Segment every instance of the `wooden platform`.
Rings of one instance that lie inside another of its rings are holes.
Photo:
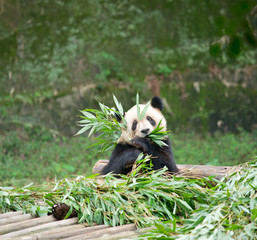
[[[126,225],[115,227],[110,227],[103,225],[97,225],[89,226],[86,224],[77,224],[77,218],[72,218],[64,220],[58,221],[52,216],[48,216],[37,218],[32,217],[30,214],[24,214],[20,211],[18,212],[11,212],[3,214],[0,214],[0,239],[11,239],[32,240],[36,239],[43,240],[50,239],[81,240],[87,239],[104,240],[129,239],[137,236],[138,232],[133,224]]]
[[[179,168],[179,173],[177,173],[177,175],[184,176],[186,176],[194,178],[199,178],[211,176],[215,176],[216,179],[220,179],[226,176],[228,176],[237,171],[240,171],[241,168],[238,166],[221,166],[201,165],[185,165],[177,164],[178,170]],[[109,160],[102,159],[97,161],[93,168],[93,174],[95,174],[100,173],[100,172],[109,161]]]

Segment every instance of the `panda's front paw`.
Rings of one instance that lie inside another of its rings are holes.
[[[59,203],[54,205],[53,204],[52,210],[53,216],[58,220],[63,220],[66,216],[70,209],[70,206],[69,206],[64,203]],[[71,214],[70,214],[68,218],[77,217],[77,213],[74,209]]]
[[[144,138],[142,138],[137,136],[135,137],[131,140],[131,144],[135,147],[141,150],[145,153],[147,153],[148,147],[150,143],[150,141],[148,139]]]

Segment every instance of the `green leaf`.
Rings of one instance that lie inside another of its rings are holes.
[[[120,102],[118,102],[117,97],[116,99],[115,95],[113,95],[113,98],[117,108],[120,114],[123,116],[124,113],[123,108]]]
[[[191,210],[193,210],[191,206],[189,206],[189,204],[185,201],[181,199],[177,199],[177,202],[180,203],[180,207],[184,209],[185,210],[193,211]]]
[[[235,224],[229,224],[227,228],[226,227],[226,231],[229,230],[236,230],[244,228],[243,227],[243,226]]]
[[[139,100],[139,95],[137,92],[136,99],[137,113],[138,118],[140,119],[140,113]]]
[[[79,130],[75,135],[76,136],[81,134],[85,132],[92,127],[90,126],[92,125],[86,125],[86,126]]]
[[[251,217],[252,221],[255,221],[257,218],[257,208],[256,208],[252,210],[252,214]]]
[[[101,109],[104,114],[107,114],[107,110],[105,105],[99,102],[99,105]]]
[[[88,118],[95,118],[95,116],[87,111],[88,110],[79,111],[82,113],[82,114]]]
[[[88,135],[89,137],[95,132],[96,126],[93,126],[90,131]]]
[[[150,100],[145,106],[142,112],[140,113],[139,120],[142,120],[144,117],[147,111],[150,104]]]

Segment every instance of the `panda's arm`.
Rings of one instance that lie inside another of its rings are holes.
[[[151,145],[152,145],[149,139],[145,138],[142,138],[137,136],[135,137],[131,140],[131,144],[138,149],[142,150],[143,152],[149,154],[147,155],[151,155],[149,153],[150,148],[151,150]]]
[[[155,165],[155,169],[159,169],[164,167],[165,166],[168,168],[169,172],[173,173],[177,173],[179,171],[177,167],[175,162],[174,157],[172,150],[171,145],[169,138],[168,138],[163,142],[167,144],[167,146],[164,146],[162,147],[157,159],[156,158]]]
[[[145,153],[152,157],[152,162],[154,166],[154,169],[160,169],[166,166],[170,172],[174,173],[178,172],[178,168],[176,166],[169,138],[168,138],[163,142],[168,146],[165,146],[161,147],[154,143],[150,143],[152,142],[146,138],[136,137],[132,139],[132,144],[139,149],[140,149]]]
[[[100,173],[104,175],[110,172],[114,173],[115,174],[126,174],[130,171],[132,166],[142,151],[128,144],[117,144],[112,154],[108,163]]]

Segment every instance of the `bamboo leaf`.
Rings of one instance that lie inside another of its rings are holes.
[[[79,135],[85,132],[92,127],[90,126],[92,125],[87,125],[85,126],[76,133],[75,136]]]
[[[120,114],[123,116],[124,112],[123,113],[123,108],[120,102],[118,102],[117,97],[116,99],[115,95],[113,95],[113,98],[116,106]]]
[[[145,106],[140,114],[139,119],[140,120],[142,120],[144,117],[150,105],[150,100]]]
[[[136,99],[137,113],[138,118],[140,119],[140,113],[139,100],[139,95],[137,92]]]
[[[90,131],[88,135],[89,137],[95,132],[96,126],[93,126]]]
[[[79,111],[82,113],[82,114],[88,118],[93,118],[91,119],[95,118],[95,116],[87,111],[88,110]]]

